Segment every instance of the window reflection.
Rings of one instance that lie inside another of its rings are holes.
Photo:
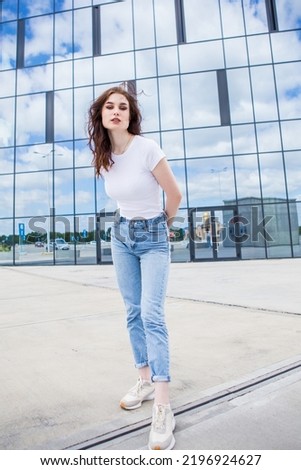
[[[251,72],[252,88],[254,105],[255,117],[256,121],[272,120],[276,120],[278,117],[276,101],[275,87],[273,71],[272,66],[262,66],[258,67],[252,67]]]
[[[135,44],[135,48],[138,49],[142,48],[153,47],[155,42],[154,37],[154,30],[153,9],[152,0],[140,0],[135,2],[134,3],[134,24]]]
[[[169,132],[162,132],[162,147],[168,159],[180,159],[184,158],[183,135],[183,131],[173,131]]]
[[[17,98],[17,116],[16,120],[17,142],[18,145],[33,143],[45,142],[45,93],[40,94],[21,96]]]
[[[177,43],[176,25],[174,20],[175,16],[175,11],[174,0],[164,0],[164,4],[161,0],[154,0],[155,14],[155,24],[157,45],[160,46],[168,45]],[[174,19],[168,23],[168,28],[166,21],[168,17]]]
[[[182,73],[187,73],[203,71],[210,70],[223,69],[225,66],[223,56],[222,41],[211,41],[213,42],[208,42],[192,44],[187,44],[179,47],[180,57],[180,64]]]
[[[245,34],[244,25],[244,20],[241,2],[240,0],[233,0],[229,2],[229,0],[220,0],[220,3],[223,32],[224,37],[237,36]]]
[[[131,2],[119,2],[117,3],[107,4],[102,6],[100,15],[101,23],[100,29],[101,31],[101,48],[102,54],[106,54],[111,53],[129,50],[133,49],[132,24],[132,19]]]
[[[75,204],[77,213],[95,212],[95,199],[94,186],[93,181],[94,171],[92,167],[86,168],[77,169],[75,173]]]
[[[72,58],[73,47],[72,32],[72,12],[65,12],[54,15],[55,23],[54,55],[55,61],[59,61]]]
[[[139,51],[137,51],[135,55],[136,67],[136,77],[139,78],[143,78],[156,76],[157,72],[156,71],[156,60],[155,51],[156,50],[152,49],[151,50]]]
[[[299,20],[300,16],[300,4],[298,1],[294,2],[290,2],[287,0],[275,0],[278,22],[279,30],[285,30],[295,28],[299,28],[300,26]]]
[[[14,168],[14,149],[12,148],[3,148],[5,149],[0,149],[0,174],[3,174],[12,173]]]
[[[72,94],[72,90],[68,90],[64,91],[60,91],[55,93],[55,99],[54,110],[55,118],[54,122],[55,132],[55,140],[70,140],[73,136],[73,122],[72,115],[73,117]]]
[[[216,72],[209,72],[207,73],[201,73],[182,76],[182,85],[183,107],[185,127],[193,127],[215,125],[220,125],[220,118]]]
[[[158,72],[159,76],[171,74],[175,74],[179,73],[178,52],[177,47],[171,46],[173,47],[166,47],[157,49]]]
[[[272,62],[271,53],[270,40],[268,35],[263,35],[259,35],[249,36],[247,39],[250,64],[253,65],[268,63]]]
[[[301,110],[301,63],[287,64],[280,64],[275,66],[275,70],[277,87],[277,92],[279,103],[280,119],[286,119],[299,118]]]
[[[266,197],[280,197],[285,198],[286,196],[284,176],[284,171],[282,157],[281,153],[273,153],[269,154],[260,154],[260,162],[261,180],[263,196]]]
[[[157,80],[153,79],[148,80],[141,80],[137,81],[137,90],[143,92],[139,96],[139,101],[142,113],[143,119],[142,126],[143,132],[147,132],[157,130],[159,129],[159,122],[158,99]]]
[[[281,122],[281,126],[283,142],[283,145],[286,150],[297,150],[301,148],[301,120],[298,120],[294,121],[285,121]]]
[[[301,60],[300,35],[299,37],[298,31],[288,32],[279,33],[271,35],[272,46],[273,54],[273,58],[275,62],[287,62],[295,60]]]
[[[226,66],[229,67],[233,67],[244,66],[248,64],[248,60],[245,38],[235,38],[233,39],[226,39],[224,42],[225,46]]]
[[[281,144],[279,124],[278,122],[274,123],[270,123],[256,124],[257,135],[259,152],[264,152],[277,151],[281,150]]]
[[[91,12],[91,8],[82,8],[84,9],[74,10],[74,58],[79,58],[83,57],[92,56],[92,35]]]
[[[54,69],[55,89],[59,89],[68,88],[72,87],[72,69],[73,65],[71,61],[67,61],[69,62],[59,62],[55,64]]]
[[[255,2],[247,0],[243,0],[244,14],[245,21],[246,27],[246,34],[252,34],[259,33],[268,31],[267,17],[266,10],[265,0],[256,0]]]
[[[218,0],[212,0],[206,2],[197,0],[185,0],[184,4],[186,25],[186,30],[187,42],[191,42],[208,39],[215,39],[221,37],[221,30],[219,10],[219,4]]]
[[[1,41],[2,43],[0,53],[0,69],[2,70],[14,68],[16,67],[16,53],[17,31],[17,22],[12,22],[8,23],[1,23]]]
[[[0,146],[8,146],[13,145],[14,139],[14,111],[15,99],[11,98],[6,99],[0,99],[0,121],[1,125],[0,140]]]
[[[201,157],[223,155],[231,154],[231,141],[229,129],[228,127],[222,127],[218,128],[198,129],[185,131],[185,137],[186,145],[187,157]]]
[[[22,18],[36,15],[40,15],[50,13],[53,11],[53,2],[32,2],[32,0],[23,0],[19,2],[19,17]]]
[[[167,77],[159,79],[160,106],[160,111],[161,125],[162,129],[182,128],[181,105],[179,83],[179,77]]]
[[[91,166],[92,156],[90,149],[88,148],[87,141],[85,140],[78,140],[80,141],[75,141],[75,156],[74,154],[75,162],[75,167],[82,167],[86,166],[90,167]]]
[[[255,135],[255,128],[253,124],[248,125],[236,125],[232,127],[232,134],[234,153],[237,154],[247,154],[251,152],[255,152],[257,151]]]
[[[95,83],[99,83],[122,82],[131,79],[135,76],[134,69],[134,55],[131,51],[131,53],[124,53],[116,55],[109,56],[94,57],[94,77]],[[105,88],[109,88],[106,85]]]
[[[51,90],[53,85],[53,65],[45,65],[43,66],[31,67],[17,70],[17,74],[18,78],[17,83],[18,83],[17,92],[19,94],[24,94],[40,92]]]
[[[230,199],[235,197],[234,190],[234,179],[232,167],[232,159],[228,157],[226,158],[206,158],[187,161],[188,190],[190,207],[197,207],[219,205],[223,205],[225,200]]]
[[[260,190],[259,175],[257,155],[246,155],[242,156],[235,156],[235,169],[237,189],[237,194],[239,199],[244,198],[260,197]]]
[[[1,81],[0,94],[0,98],[4,97],[13,96],[14,96],[15,92],[15,73],[16,72],[8,70],[10,71],[5,71],[1,72]]]
[[[25,33],[25,66],[44,64],[52,60],[53,60],[53,15],[49,16],[43,16],[26,20]]]
[[[296,152],[285,152],[285,164],[287,180],[288,190],[288,194],[290,198],[295,198],[300,200],[301,190],[301,168],[300,164],[301,158],[301,150]],[[301,215],[299,219],[301,224]]]
[[[1,217],[11,217],[11,216],[13,212],[13,175],[0,175],[0,211]],[[1,231],[0,234],[2,235]]]
[[[74,124],[75,138],[82,138],[86,137],[86,128],[88,107],[90,102],[92,102],[93,96],[93,92],[92,87],[86,87],[82,88],[74,89]]]
[[[238,123],[244,123],[248,122],[253,121],[253,117],[252,100],[250,86],[249,74],[247,69],[234,69],[227,71],[227,78],[229,95],[230,101],[231,121],[233,124]]]
[[[16,176],[16,217],[27,216],[48,215],[50,206],[52,207],[51,203],[52,199],[52,177],[51,172],[45,171],[47,172],[41,172],[18,174]]]
[[[55,211],[55,215],[66,214],[73,214],[73,197],[74,193],[73,174],[73,170],[71,169],[69,170],[59,170],[55,171],[54,175],[55,193],[54,207]]]

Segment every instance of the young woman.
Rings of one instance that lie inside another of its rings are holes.
[[[139,373],[138,381],[121,400],[120,405],[123,409],[130,410],[140,407],[143,401],[154,399],[153,415],[148,448],[157,450],[170,449],[176,444],[173,434],[175,422],[169,399],[169,384],[170,380],[168,332],[165,324],[164,305],[170,260],[169,239],[168,228],[171,224],[180,204],[181,194],[179,188],[162,150],[154,141],[141,135],[141,116],[136,98],[120,87],[114,87],[103,93],[90,107],[88,129],[90,147],[93,153],[93,163],[97,176],[103,176],[107,195],[116,200],[118,207],[112,232],[112,255],[119,287],[127,309],[127,325],[136,367]],[[162,206],[161,189],[165,192],[166,198],[165,211]]]

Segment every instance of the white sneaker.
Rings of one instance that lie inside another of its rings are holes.
[[[143,380],[139,377],[137,382],[135,386],[129,390],[127,394],[121,399],[120,404],[121,408],[128,410],[132,410],[137,408],[141,406],[143,401],[152,400],[154,397],[154,392],[155,388],[154,384]]]
[[[169,405],[160,405],[154,405],[153,410],[153,415],[148,447],[152,450],[169,450],[173,448],[175,444],[175,439],[173,435],[174,430],[176,425],[174,416],[172,411]]]

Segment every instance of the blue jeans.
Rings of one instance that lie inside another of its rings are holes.
[[[146,366],[150,368],[152,381],[170,381],[169,364],[169,344],[167,327],[165,323],[164,306],[170,261],[170,255],[167,223],[165,213],[151,219],[137,219],[129,220],[117,215],[112,230],[112,255],[120,291],[125,303],[127,314],[127,325],[136,367],[141,368]]]

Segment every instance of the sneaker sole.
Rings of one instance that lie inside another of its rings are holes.
[[[159,444],[152,447],[148,444],[148,449],[151,450],[171,450],[175,445],[175,438],[172,434],[172,438],[170,443],[169,446],[163,449],[161,449],[161,446]],[[176,425],[176,421],[174,417],[173,419],[172,428],[174,432]]]
[[[143,402],[145,401],[149,401],[154,399],[154,393],[153,391],[150,395],[144,398],[139,402],[137,404],[133,405],[130,406],[125,403],[122,401],[120,402],[120,406],[122,409],[129,410],[133,410],[138,408],[141,407]]]

